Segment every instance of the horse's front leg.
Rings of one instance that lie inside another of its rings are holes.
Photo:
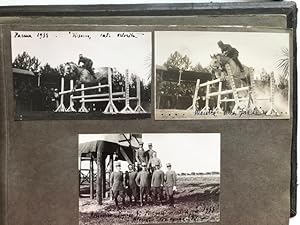
[[[77,90],[75,89],[80,86],[81,83],[78,79],[77,81],[76,79],[75,84],[72,90],[71,94],[75,94],[73,93]]]

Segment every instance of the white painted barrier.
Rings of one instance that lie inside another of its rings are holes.
[[[84,84],[81,84],[81,88],[73,90],[74,86],[74,81],[70,79],[70,90],[64,90],[64,77],[61,78],[61,92],[59,92],[60,96],[60,104],[54,112],[76,112],[76,109],[74,107],[74,101],[78,99],[81,104],[81,106],[77,112],[82,112],[86,113],[90,111],[86,107],[86,103],[103,102],[108,102],[103,113],[108,114],[123,113],[127,114],[132,113],[145,113],[145,110],[141,107],[140,84],[140,80],[137,76],[136,83],[137,81],[136,88],[136,96],[130,97],[129,94],[129,72],[130,71],[126,70],[125,81],[125,91],[119,92],[113,92],[112,82],[112,78],[113,74],[112,74],[111,70],[108,70],[108,83],[104,84],[98,83],[98,85],[90,87],[84,87]],[[101,90],[101,88],[104,88],[107,87],[109,92],[103,93],[86,95],[84,91],[90,90],[94,90],[98,89],[99,93]],[[115,105],[113,101],[125,101],[125,107],[119,111]],[[64,105],[64,95],[70,94],[69,99],[69,107],[66,109]],[[130,101],[137,101],[137,107],[133,110],[130,105]],[[77,93],[80,92],[80,95],[74,96],[74,93]]]
[[[262,110],[256,106],[256,100],[269,100],[271,105],[266,115],[278,115],[278,112],[274,108],[274,88],[275,84],[273,72],[271,75],[270,84],[270,98],[264,98],[256,99],[255,92],[255,85],[253,75],[253,70],[250,71],[250,86],[238,88],[236,88],[229,64],[226,64],[226,68],[230,83],[232,89],[228,90],[222,90],[222,83],[221,78],[210,81],[204,83],[200,83],[200,79],[197,80],[192,105],[186,110],[190,110],[197,111],[197,101],[199,98],[198,94],[200,87],[206,87],[205,102],[205,106],[199,111],[204,114],[210,112],[209,101],[211,97],[217,97],[217,105],[212,111],[218,113],[224,113],[221,107],[221,103],[226,102],[236,102],[232,110],[232,113],[238,113],[242,110],[241,103],[248,101],[248,105],[246,106],[246,110],[259,111],[257,112],[262,113]],[[211,92],[211,85],[218,83],[218,91],[214,92]],[[247,91],[247,97],[239,97],[238,93],[243,91]],[[234,94],[232,99],[226,98],[221,99],[223,95]]]

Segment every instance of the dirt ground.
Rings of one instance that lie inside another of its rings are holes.
[[[106,225],[129,224],[165,223],[177,223],[214,222],[218,222],[220,218],[219,200],[220,188],[220,176],[215,176],[200,175],[198,176],[178,176],[177,189],[175,196],[175,208],[169,207],[166,202],[162,206],[154,205],[150,202],[142,207],[129,205],[128,200],[126,205],[119,210],[117,210],[112,200],[105,200],[102,206],[98,206],[95,200],[91,200],[88,198],[79,198],[79,204],[80,220],[79,225],[91,225],[102,224]]]
[[[256,114],[249,115],[242,113],[235,115],[228,114],[224,115],[217,115],[219,114],[213,115],[215,114],[205,115],[201,114],[200,111],[195,113],[195,112],[191,110],[187,110],[167,109],[156,109],[155,114],[155,119],[160,120],[176,120],[180,119],[187,120],[211,119],[264,119],[277,118],[284,119],[289,118],[289,115],[285,113],[283,114],[270,116],[264,115],[254,115]]]

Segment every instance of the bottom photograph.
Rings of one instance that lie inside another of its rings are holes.
[[[217,133],[116,133],[114,134],[79,134],[78,141],[79,189],[79,225],[112,224],[142,224],[165,223],[187,223],[220,222],[220,169],[221,135]]]

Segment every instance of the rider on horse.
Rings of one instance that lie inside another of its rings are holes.
[[[83,66],[82,67],[88,70],[93,77],[94,75],[94,79],[95,77],[96,79],[94,71],[92,67],[93,66],[93,62],[92,60],[88,58],[83,56],[83,54],[79,54],[79,58],[78,65],[81,63],[83,63]]]
[[[222,53],[226,56],[232,59],[237,65],[239,67],[241,72],[244,72],[244,69],[241,63],[238,58],[239,53],[237,49],[233,48],[232,46],[228,44],[224,44],[222,41],[218,41],[218,45],[221,49]]]

